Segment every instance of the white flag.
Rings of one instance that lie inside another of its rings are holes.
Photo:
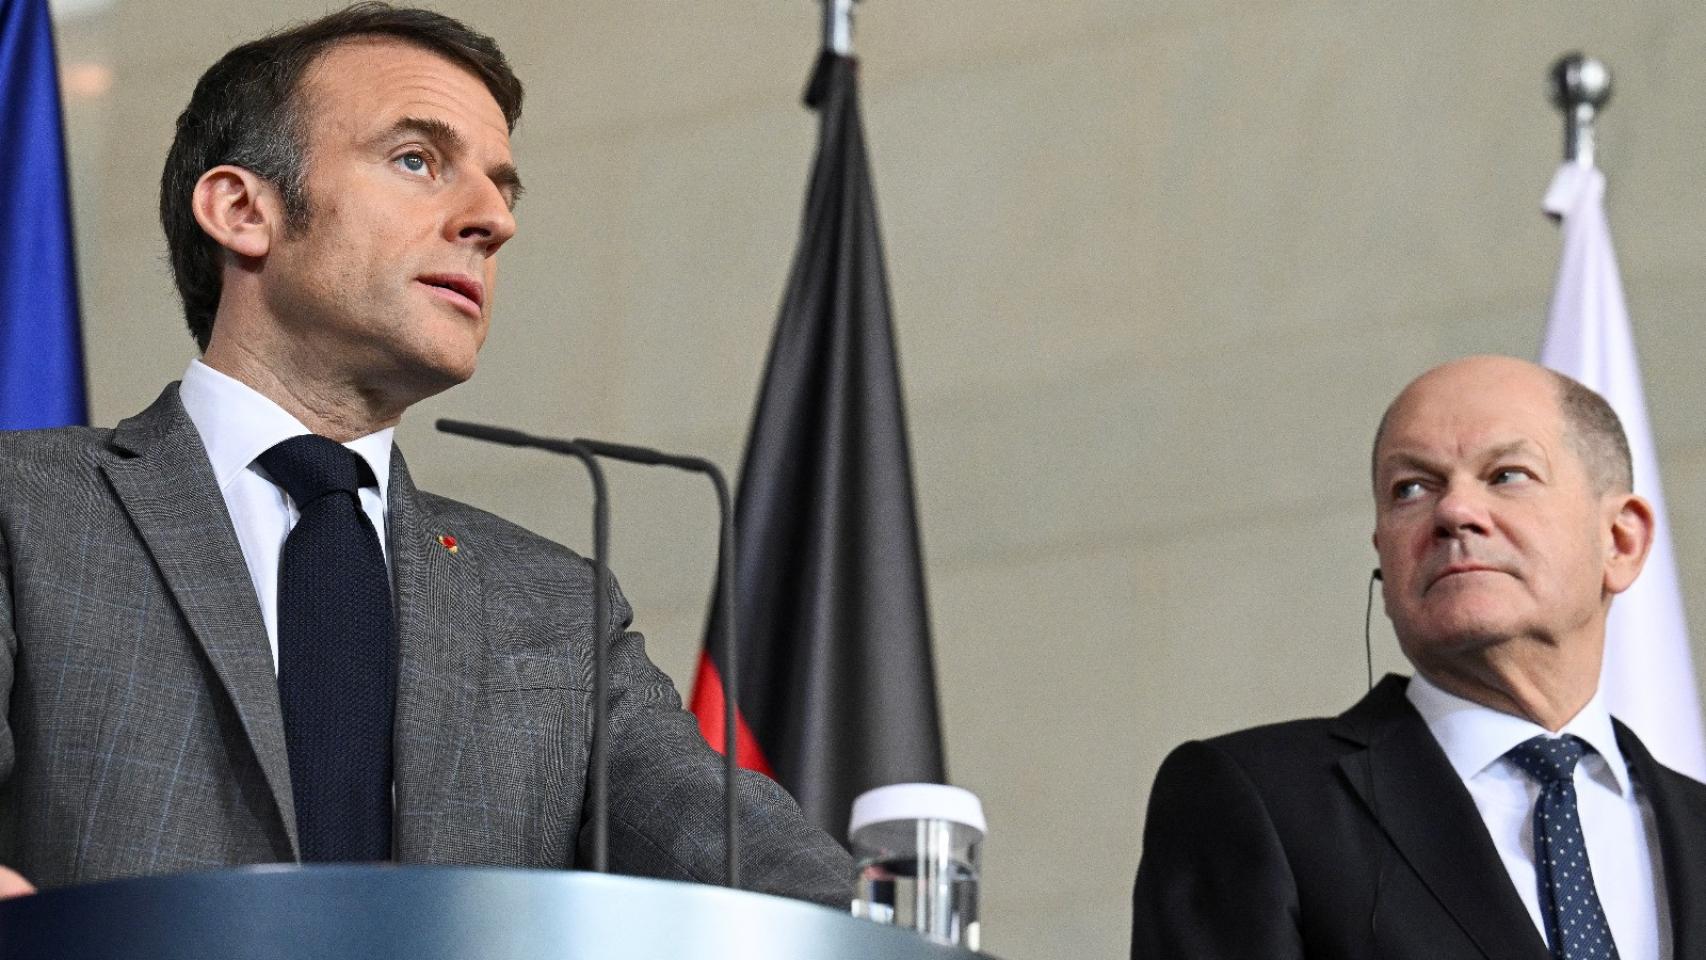
[[[1651,502],[1656,516],[1656,537],[1645,567],[1635,584],[1614,601],[1609,615],[1606,658],[1601,683],[1609,710],[1638,734],[1657,760],[1698,780],[1706,780],[1706,740],[1665,506],[1632,333],[1603,203],[1605,178],[1592,164],[1570,162],[1557,172],[1543,202],[1546,212],[1562,220],[1562,255],[1540,356],[1541,363],[1574,378],[1603,395],[1619,415],[1631,445],[1636,491]]]

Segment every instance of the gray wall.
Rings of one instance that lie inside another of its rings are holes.
[[[858,16],[865,100],[907,381],[953,778],[987,801],[986,947],[1010,957],[1121,955],[1147,785],[1163,753],[1179,740],[1267,720],[1338,711],[1361,693],[1363,589],[1372,560],[1365,449],[1379,410],[1423,366],[1470,351],[1535,353],[1559,238],[1537,208],[1559,153],[1559,120],[1543,99],[1543,72],[1557,53],[1582,45],[1613,64],[1619,88],[1601,130],[1611,209],[1641,348],[1692,620],[1706,637],[1706,401],[1699,360],[1706,191],[1700,189],[1706,13],[1698,4],[1373,4],[988,0],[867,1]],[[815,125],[797,99],[815,50],[819,11],[809,0],[505,2],[441,4],[498,36],[530,86],[516,153],[529,185],[519,238],[505,251],[497,321],[476,380],[415,411],[400,433],[422,485],[484,505],[572,544],[586,543],[582,482],[558,463],[471,447],[429,432],[433,416],[452,415],[699,450],[736,466],[797,224]],[[94,415],[106,424],[143,406],[189,359],[153,218],[154,184],[174,118],[198,73],[229,45],[322,2],[124,0],[61,22],[66,60],[110,63],[112,89],[69,104]],[[708,496],[675,477],[620,471],[615,562],[657,660],[685,685],[696,654],[714,544]],[[1383,620],[1376,617],[1377,668],[1402,665]]]

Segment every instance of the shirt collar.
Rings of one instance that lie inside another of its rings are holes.
[[[1418,673],[1409,683],[1405,695],[1420,714],[1461,779],[1468,781],[1504,756],[1513,747],[1537,735],[1555,736],[1536,723],[1462,698],[1445,691]],[[1627,795],[1631,785],[1626,762],[1618,746],[1610,716],[1598,689],[1590,700],[1557,734],[1571,734],[1586,742],[1606,763],[1620,793]]]
[[[197,430],[211,462],[219,488],[223,492],[235,478],[251,467],[258,456],[282,440],[312,432],[291,414],[253,388],[195,359],[190,362],[179,388],[180,400]],[[389,427],[343,444],[365,460],[377,479],[382,505],[388,506],[388,486],[394,429]]]

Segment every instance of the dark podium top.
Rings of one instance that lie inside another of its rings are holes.
[[[718,887],[590,873],[486,868],[398,866],[265,866],[178,876],[133,879],[60,889],[0,903],[0,960],[85,960],[169,958],[173,960],[451,960],[552,958],[556,960],[651,958],[770,960],[972,960],[977,954],[928,942],[914,933],[805,903]]]

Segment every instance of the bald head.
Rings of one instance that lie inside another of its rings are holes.
[[[1375,434],[1371,460],[1377,472],[1382,444],[1391,423],[1411,405],[1525,403],[1547,398],[1561,420],[1561,433],[1579,457],[1597,493],[1627,493],[1633,490],[1632,457],[1619,417],[1603,397],[1572,378],[1524,360],[1500,356],[1470,356],[1435,367],[1412,381],[1386,409]]]

